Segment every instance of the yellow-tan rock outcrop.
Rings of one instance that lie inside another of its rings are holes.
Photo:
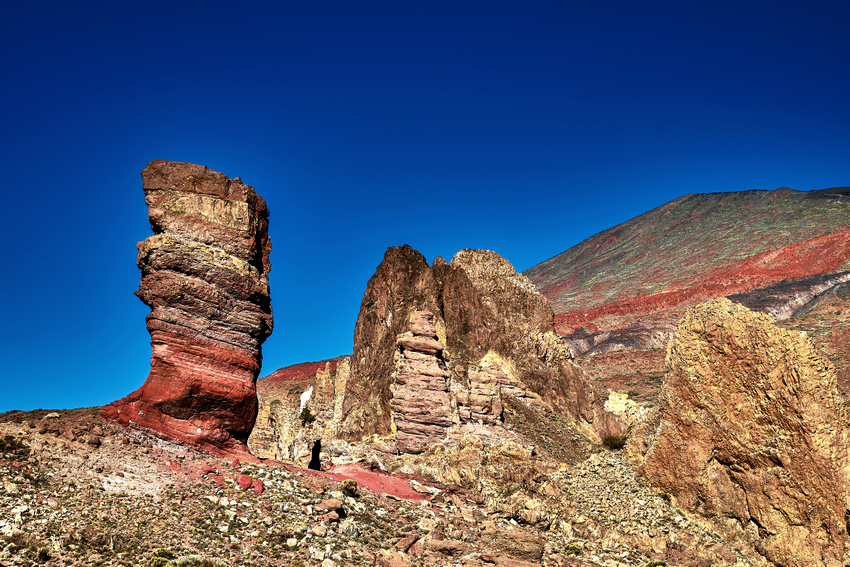
[[[837,390],[834,369],[803,334],[777,328],[768,316],[753,312],[724,298],[698,304],[687,312],[667,349],[668,371],[656,430],[650,438],[640,470],[655,488],[673,494],[680,508],[702,515],[730,541],[753,547],[771,563],[787,567],[847,565],[850,560],[850,540],[848,536],[850,469],[848,454],[848,412]]]

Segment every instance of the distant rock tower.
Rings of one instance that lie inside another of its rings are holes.
[[[268,282],[270,243],[268,235],[268,211],[265,201],[248,185],[202,166],[154,159],[141,173],[153,236],[138,244],[138,266],[143,271],[137,296],[152,309],[146,319],[152,347],[151,371],[144,385],[134,393],[102,409],[104,417],[146,427],[164,435],[222,452],[243,450],[257,415],[256,381],[262,362],[261,345],[272,332],[273,321]]]

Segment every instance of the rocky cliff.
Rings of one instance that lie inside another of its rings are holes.
[[[248,441],[248,447],[253,455],[265,459],[285,460],[306,467],[313,461],[314,449],[318,452],[322,450],[322,442],[334,437],[340,420],[342,397],[349,373],[349,356],[331,360],[300,364],[282,369],[258,381],[257,390],[259,409],[257,420]]]
[[[553,313],[547,299],[503,258],[491,251],[462,250],[448,263],[439,257],[430,266],[422,255],[408,246],[389,248],[366,288],[355,327],[352,357],[329,362],[325,370],[308,365],[292,367],[263,380],[260,419],[249,444],[256,455],[304,462],[327,448],[322,458],[340,464],[364,457],[421,454],[436,443],[457,441],[471,435],[485,442],[497,443],[518,435],[543,448],[553,458],[576,459],[587,440],[598,442],[606,434],[623,434],[633,416],[630,404],[608,405],[574,362],[569,348],[554,331]],[[368,447],[357,449],[346,443],[369,440]],[[310,376],[302,375],[309,366]]]
[[[742,547],[752,546],[773,564],[785,566],[844,565],[850,561],[848,532],[850,468],[847,409],[837,390],[834,370],[805,335],[777,328],[768,316],[756,313],[722,298],[699,304],[687,312],[668,348],[668,371],[657,419],[635,433],[630,451],[641,461],[640,471],[656,488],[673,495],[681,508],[702,515],[728,540]]]
[[[351,369],[342,409],[340,434],[354,440],[373,434],[394,436],[396,452],[420,453],[438,441],[474,434],[486,438],[500,437],[506,402],[519,403],[535,412],[563,416],[596,440],[600,433],[625,429],[624,418],[605,411],[599,398],[572,359],[569,349],[554,332],[552,307],[527,278],[515,272],[510,263],[492,251],[462,250],[448,263],[438,257],[431,266],[412,247],[390,247],[367,286],[356,325]]]
[[[152,309],[146,320],[152,347],[151,372],[141,389],[102,409],[103,416],[154,430],[160,434],[217,450],[244,447],[258,412],[255,383],[262,362],[261,346],[272,330],[273,321],[268,282],[270,242],[268,236],[268,211],[265,201],[249,186],[199,165],[153,160],[141,173],[153,236],[138,244],[138,267],[143,271],[137,296]]]

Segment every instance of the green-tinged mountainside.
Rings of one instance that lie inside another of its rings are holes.
[[[529,269],[524,272],[553,303],[558,331],[567,335],[619,328],[643,318],[675,317],[680,308],[695,301],[744,292],[790,278],[850,269],[850,187],[807,192],[784,188],[773,191],[752,191],[685,195],[624,223],[595,235],[560,254]]]

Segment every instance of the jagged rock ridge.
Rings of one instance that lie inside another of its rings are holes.
[[[577,447],[588,440],[598,442],[605,433],[624,433],[632,408],[627,403],[606,411],[604,401],[575,364],[569,348],[554,331],[553,314],[548,302],[525,276],[517,273],[506,259],[491,251],[461,250],[449,263],[438,257],[431,267],[420,253],[407,246],[389,248],[366,288],[355,328],[353,355],[311,375],[269,386],[263,385],[259,425],[249,442],[255,454],[306,462],[312,447],[370,439],[369,449],[385,456],[419,454],[438,443],[457,441],[469,435],[494,443],[517,436],[512,424],[522,422],[526,434],[537,435],[533,421],[548,433],[539,438],[561,456],[572,453],[563,443]],[[350,455],[352,449],[336,444],[333,451]],[[305,407],[313,420],[302,419]],[[549,433],[550,424],[559,432]]]
[[[500,437],[503,407],[508,398],[538,412],[565,416],[588,436],[597,439],[600,432],[625,428],[624,419],[602,410],[602,402],[573,362],[571,352],[554,332],[553,314],[548,302],[525,276],[517,274],[509,262],[492,251],[460,250],[449,264],[438,257],[431,266],[412,247],[391,247],[367,285],[355,331],[354,349],[342,412],[340,434],[355,439],[373,434],[394,435],[397,452],[418,454],[437,442],[473,434],[486,438]]]
[[[138,267],[143,271],[137,296],[152,309],[146,320],[152,347],[151,372],[141,389],[103,409],[103,416],[155,430],[161,434],[219,450],[244,447],[258,411],[255,384],[262,362],[261,345],[272,331],[273,321],[268,281],[270,242],[268,236],[268,211],[265,201],[249,186],[199,165],[154,159],[141,174],[153,235],[139,244]]]
[[[834,370],[803,334],[777,328],[768,316],[756,313],[722,298],[696,305],[687,312],[668,348],[668,371],[657,420],[648,422],[634,436],[631,451],[642,462],[640,471],[656,488],[673,494],[683,509],[705,516],[726,539],[741,546],[752,546],[773,564],[784,566],[827,565],[836,567],[850,562],[847,520],[850,516],[850,446],[847,427],[850,416],[837,390]]]

